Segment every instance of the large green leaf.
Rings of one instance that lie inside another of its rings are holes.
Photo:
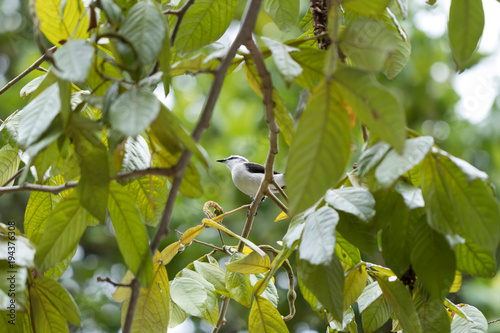
[[[486,319],[484,315],[478,309],[473,306],[467,304],[463,304],[460,308],[472,321],[465,319],[460,316],[456,315],[453,318],[451,325],[451,333],[486,333],[488,330],[488,324]]]
[[[286,143],[289,145],[291,145],[294,132],[294,123],[292,118],[286,106],[277,89],[273,89],[274,114],[276,121],[280,128],[280,132],[282,133]],[[246,78],[250,86],[258,95],[262,97],[262,81],[255,66],[249,66],[246,62],[244,66],[245,74]]]
[[[250,274],[254,274],[265,273],[270,270],[271,264],[269,257],[267,254],[263,257],[253,250],[251,253],[241,258],[226,265],[226,270],[237,273]]]
[[[315,265],[326,264],[332,261],[332,257],[334,253],[336,241],[336,235],[335,228],[339,219],[339,215],[335,210],[328,206],[323,206],[306,217],[304,229],[302,233],[301,242],[299,246],[299,258],[303,260],[307,260],[310,264]]]
[[[419,317],[420,323],[422,327],[422,332],[429,333],[450,333],[450,320],[447,312],[441,301],[434,299],[427,300],[424,302],[421,294],[419,289],[417,287],[413,292],[413,298],[416,309]]]
[[[217,296],[215,288],[211,283],[206,280],[198,273],[194,271],[187,269],[183,269],[181,275],[183,277],[187,277],[197,281],[202,284],[207,294],[207,297],[204,306],[201,310],[203,314],[201,318],[211,325],[215,327],[218,321],[219,309]]]
[[[416,224],[411,253],[411,260],[412,266],[419,279],[432,298],[442,301],[448,294],[455,276],[456,263],[454,253],[444,236],[433,230],[426,222],[425,216]]]
[[[328,263],[320,265],[311,265],[308,261],[298,259],[298,276],[307,289],[311,291],[314,295],[336,320],[342,321],[343,313],[344,272],[339,260],[336,256],[332,256],[332,260]]]
[[[141,288],[133,318],[131,331],[144,333],[167,332],[170,314],[170,297],[169,282],[167,272],[163,264],[156,261],[153,271],[153,279],[149,288]],[[122,306],[123,309],[128,309],[129,299],[127,299]],[[158,251],[155,258],[159,257]]]
[[[91,218],[80,202],[76,198],[63,201],[57,205],[48,218],[46,226],[37,245],[37,251],[35,257],[35,262],[40,272],[44,272],[65,258],[74,250],[83,234]]]
[[[286,32],[296,25],[299,17],[300,3],[299,1],[291,0],[264,0],[264,9],[271,17],[280,30]]]
[[[231,298],[235,300],[246,307],[250,307],[251,303],[252,293],[252,288],[249,276],[248,274],[236,273],[226,270],[225,277],[226,284],[226,288]],[[238,260],[242,257],[240,254],[234,254],[231,258],[230,262],[234,262]]]
[[[165,29],[160,12],[155,4],[151,1],[139,2],[132,7],[125,18],[120,32],[127,40],[131,42],[138,56],[140,64],[144,65],[153,62],[157,57],[161,50],[165,36]]]
[[[465,161],[453,158],[442,152],[437,151],[425,158],[421,172],[423,197],[425,201],[428,221],[432,228],[444,234],[452,235],[458,233],[464,238],[490,251],[494,251],[498,244],[500,236],[500,226],[498,222],[500,219],[498,203],[493,194],[490,187],[480,176],[473,167],[466,168],[463,164],[467,165]],[[473,172],[466,171],[471,169]]]
[[[301,74],[303,70],[301,66],[297,63],[294,60],[290,55],[291,52],[296,52],[300,50],[289,46],[269,38],[263,37],[262,36],[262,40],[271,52],[275,64],[280,74],[288,86]]]
[[[145,224],[152,226],[156,226],[159,222],[167,199],[168,189],[166,177],[150,175],[149,176],[145,176],[135,180],[127,185],[127,190],[133,197],[140,211]]]
[[[194,261],[194,266],[197,272],[204,278],[214,286],[216,291],[221,294],[225,296],[229,297],[229,294],[226,288],[225,277],[225,272],[218,265],[214,264],[206,263],[198,261]]]
[[[356,302],[364,290],[366,286],[367,282],[367,276],[366,265],[361,265],[349,271],[349,273],[346,273],[344,283],[344,292],[343,309],[346,310],[355,302]]]
[[[216,40],[222,36],[228,27],[234,15],[236,8],[237,0],[197,0],[190,7],[182,19],[174,44],[176,53],[182,56],[198,49]]]
[[[249,320],[249,333],[280,333],[289,332],[287,327],[283,320],[281,315],[278,310],[274,307],[272,303],[263,297],[257,296],[254,300],[250,311]]]
[[[389,276],[381,274],[376,276],[376,279],[387,301],[392,308],[401,326],[406,333],[422,333],[421,327],[416,310],[411,298],[410,294],[401,281],[394,276]]]
[[[496,266],[495,253],[487,250],[476,244],[467,241],[463,244],[459,244],[455,249],[457,268],[459,270],[466,273],[478,276],[492,278],[496,272]]]
[[[349,118],[338,96],[332,86],[323,81],[312,93],[302,116],[290,150],[286,171],[287,179],[287,185],[290,195],[289,211],[291,215],[302,212],[323,196],[328,188],[333,187],[344,171],[350,155],[350,143]]]
[[[483,32],[484,24],[484,14],[482,1],[472,0],[452,0],[450,8],[448,27],[448,33],[453,54],[459,71],[465,70],[468,61],[476,49]]]
[[[392,310],[388,302],[382,295],[382,291],[378,283],[374,282],[367,286],[358,299],[358,305],[361,316],[363,329],[365,333],[371,333],[377,331],[390,317]]]
[[[59,78],[80,83],[85,82],[92,63],[94,51],[92,46],[87,41],[80,39],[75,39],[67,42],[54,54],[54,60],[55,64],[53,71]]]
[[[377,245],[377,230],[367,223],[361,220],[357,216],[353,215],[339,211],[340,220],[337,226],[337,231],[350,243],[356,246],[362,251],[369,253],[371,253],[376,249]]]
[[[387,6],[389,6],[392,0],[343,0],[342,3],[343,7],[351,11],[362,15],[369,16],[378,16],[384,13]]]
[[[351,244],[337,232],[336,234],[336,238],[335,253],[344,264],[351,268],[358,264],[361,260],[361,256],[360,252],[358,248]]]
[[[39,192],[33,191],[30,195],[26,208],[24,218],[24,232],[33,244],[38,244],[39,241],[46,224],[47,219],[59,201],[60,197],[44,192]]]
[[[51,303],[62,316],[71,323],[78,326],[80,325],[80,313],[76,304],[72,296],[67,290],[54,280],[50,278],[41,277],[36,279],[33,285],[30,289],[30,292],[34,287],[40,295]]]
[[[89,35],[88,29],[89,27],[89,21],[82,0],[73,1],[54,0],[36,1],[36,12],[37,16],[40,21],[40,29],[50,42],[55,45],[63,44],[69,37],[86,39]]]
[[[406,136],[406,130],[405,115],[401,105],[394,96],[377,82],[372,74],[349,68],[340,68],[334,75],[334,80],[337,84],[337,88],[360,120],[363,123],[376,135],[393,146],[397,152],[401,153],[403,149]]]
[[[171,282],[170,289],[172,299],[181,309],[192,316],[203,317],[203,313],[206,307],[205,303],[207,299],[207,292],[201,283],[191,278],[185,277],[177,277]]]
[[[61,315],[54,304],[48,296],[43,293],[43,290],[39,290],[36,285],[30,289],[30,303],[32,319],[32,324],[36,327],[37,331],[41,331],[49,333],[64,333],[69,332],[67,321]]]
[[[100,221],[104,222],[106,214],[106,208],[108,199],[109,185],[109,176],[108,157],[106,148],[102,142],[92,133],[86,130],[75,131],[72,136],[76,154],[77,154],[80,168],[80,180],[77,187],[77,191],[81,204],[94,216]]]
[[[160,102],[153,93],[145,89],[139,88],[132,88],[118,97],[111,105],[109,111],[109,120],[113,128],[125,136],[135,136],[139,134],[149,126],[158,115],[160,108]]]
[[[289,55],[302,67],[303,71],[297,78],[295,82],[299,85],[308,88],[311,92],[317,84],[324,78],[324,68],[326,53],[324,50],[317,49],[311,48],[300,49],[300,52],[293,52]]]
[[[142,224],[139,213],[134,201],[127,191],[121,186],[113,182],[110,184],[108,204],[109,215],[115,231],[117,242],[127,267],[136,275],[140,269],[139,280],[143,286],[148,286],[153,276],[153,269],[152,260],[150,254],[147,232],[145,226]]]
[[[327,203],[335,209],[354,215],[365,222],[369,222],[375,214],[375,201],[371,193],[366,189],[359,187],[347,187],[339,189],[328,190],[324,198]]]
[[[48,87],[30,102],[20,113],[20,118],[18,132],[18,142],[22,147],[27,147],[35,143],[48,128],[53,120],[61,110],[61,102],[59,96],[59,85],[56,83]]]
[[[348,24],[341,34],[339,46],[353,63],[355,67],[369,71],[382,71],[390,80],[399,74],[409,60],[411,47],[408,37],[400,25],[396,26],[386,13],[382,18],[376,19],[366,17],[362,17]]]
[[[18,152],[18,148],[14,148],[7,144],[0,149],[0,186],[3,186],[18,170],[20,159]],[[13,181],[5,185],[10,187],[13,183]]]

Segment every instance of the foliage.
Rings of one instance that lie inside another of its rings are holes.
[[[0,302],[6,310],[13,303],[15,311],[0,311],[10,332],[69,332],[68,322],[79,327],[84,319],[70,293],[58,283],[86,230],[111,225],[127,272],[120,283],[107,279],[117,288],[112,297],[122,304],[123,332],[163,332],[182,323],[189,315],[205,321],[219,331],[231,299],[247,308],[249,332],[288,332],[286,321],[295,315],[295,277],[303,297],[332,332],[357,332],[357,326],[374,333],[390,319],[395,330],[406,332],[487,332],[487,320],[473,305],[451,303],[447,295],[460,289],[461,273],[490,278],[496,273],[495,253],[500,239],[499,207],[487,174],[438,147],[431,136],[421,136],[406,128],[404,107],[390,88],[378,82],[376,72],[392,80],[400,74],[411,55],[410,39],[398,21],[407,18],[407,1],[369,0],[333,1],[328,17],[329,50],[319,49],[317,39],[326,37],[319,26],[316,6],[301,19],[299,1],[248,1],[237,36],[229,49],[216,47],[215,42],[230,29],[230,24],[239,14],[236,0],[187,0],[175,5],[150,1],[94,1],[87,8],[80,0],[51,0],[44,5],[38,0],[33,9],[35,29],[58,48],[44,55],[51,64],[48,72],[25,85],[20,94],[30,102],[20,110],[13,110],[0,129],[7,144],[0,149],[0,195],[31,190],[22,233],[11,223],[0,225],[2,248]],[[234,211],[224,214],[217,203],[209,203],[203,208],[207,218],[183,233],[180,239],[160,249],[161,241],[167,234],[178,192],[192,199],[204,193],[199,170],[210,170],[210,159],[198,142],[209,122],[225,76],[242,64],[248,85],[262,97],[269,131],[269,150],[262,189],[251,204],[242,236],[221,222],[232,219]],[[173,76],[211,74],[214,82],[192,132],[158,99],[155,89],[161,83],[168,96]],[[482,34],[484,19],[481,1],[453,0],[450,10],[449,39],[459,72],[466,69]],[[278,224],[290,220],[281,251],[247,238],[260,200],[265,194],[287,213]],[[172,275],[169,264],[209,228],[239,240],[239,246],[204,244],[210,250]],[[272,180],[273,163],[278,151],[278,130],[289,147],[286,172],[288,207],[265,190]],[[281,95],[287,92],[272,85],[271,69],[290,87],[296,85],[311,93],[303,108],[292,117]],[[267,14],[281,30],[295,34],[293,39],[278,40],[261,32],[254,43],[255,20]],[[291,287],[287,296],[291,315],[281,316],[274,276],[281,267],[287,271]],[[353,170],[347,171],[358,133],[361,125],[364,143]],[[361,251],[373,254],[379,249],[385,262],[362,260]],[[222,267],[212,255],[221,252],[229,263]],[[8,283],[8,268],[17,270],[15,282]],[[157,229],[149,236],[147,225]],[[45,45],[38,33],[39,48]]]

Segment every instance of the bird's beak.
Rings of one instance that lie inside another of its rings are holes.
[[[218,159],[220,160],[216,160],[216,162],[220,162],[223,163],[227,160],[225,159]]]

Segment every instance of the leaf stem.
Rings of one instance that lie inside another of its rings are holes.
[[[174,42],[179,28],[182,21],[183,17],[189,8],[190,6],[194,4],[195,0],[188,0],[179,10],[175,11],[165,11],[164,14],[173,14],[177,16],[177,19],[175,24],[172,30],[171,38],[170,42],[172,47],[174,44]]]

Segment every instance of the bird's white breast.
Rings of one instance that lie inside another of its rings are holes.
[[[246,166],[242,163],[235,166],[232,171],[232,178],[235,185],[239,190],[248,195],[252,197],[256,194],[259,188],[261,182],[265,174],[251,174],[246,170]]]

